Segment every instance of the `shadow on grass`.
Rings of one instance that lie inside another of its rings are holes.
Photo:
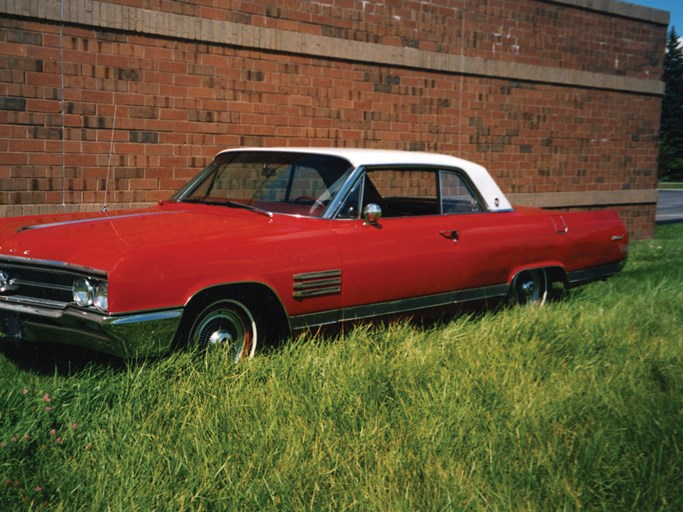
[[[0,353],[22,370],[26,370],[42,375],[52,375],[56,373],[63,376],[67,376],[79,373],[91,366],[99,366],[117,370],[125,368],[131,362],[112,356],[78,347],[45,342],[37,343],[31,343],[0,335]]]

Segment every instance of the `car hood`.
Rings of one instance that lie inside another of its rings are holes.
[[[164,249],[180,244],[191,245],[194,241],[203,246],[220,237],[221,242],[236,236],[243,241],[248,234],[254,233],[256,228],[272,222],[271,218],[256,212],[215,206],[171,204],[148,209],[95,214],[94,213],[10,219],[5,219],[0,226],[0,254],[42,260],[55,261],[108,271],[130,251],[155,252],[162,258]]]

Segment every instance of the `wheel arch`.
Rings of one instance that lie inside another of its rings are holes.
[[[511,273],[508,283],[509,287],[509,300],[513,302],[519,300],[517,295],[518,291],[517,286],[517,280],[522,278],[523,275],[528,272],[534,273],[540,271],[541,275],[543,289],[542,296],[540,303],[544,303],[548,300],[555,300],[562,296],[569,287],[568,276],[566,270],[561,264],[555,263],[547,264],[536,264],[520,267]]]
[[[514,281],[522,272],[527,271],[541,270],[544,271],[548,285],[555,283],[561,283],[565,288],[568,284],[568,280],[567,273],[563,265],[558,262],[547,262],[545,263],[537,263],[518,267],[511,271],[508,277],[507,284],[511,286]]]
[[[264,337],[265,345],[271,345],[291,334],[291,327],[287,313],[281,301],[275,292],[265,284],[256,282],[241,282],[215,285],[196,291],[186,302],[178,331],[175,338],[176,345],[183,343],[194,318],[204,309],[214,302],[226,299],[234,300],[241,303],[248,308],[257,321],[265,330]],[[262,347],[263,342],[259,342]]]

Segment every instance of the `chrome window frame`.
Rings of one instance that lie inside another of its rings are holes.
[[[436,173],[437,187],[437,194],[436,198],[439,209],[438,215],[465,215],[486,213],[492,211],[482,195],[465,170],[459,168],[434,165],[408,164],[393,165],[389,164],[367,166],[361,165],[354,170],[328,206],[321,218],[347,221],[360,219],[362,215],[360,213],[361,207],[359,203],[359,216],[353,219],[349,218],[338,218],[341,210],[357,183],[361,179],[360,204],[364,195],[364,178],[368,172],[387,170],[400,170],[405,169],[419,171],[432,171]],[[460,177],[471,194],[478,202],[481,207],[480,211],[444,213],[442,201],[442,176],[443,172],[455,174]]]

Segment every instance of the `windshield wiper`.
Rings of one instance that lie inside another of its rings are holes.
[[[263,210],[252,205],[235,201],[225,200],[212,200],[200,198],[186,198],[179,201],[182,202],[197,204],[203,204],[219,206],[225,206],[233,208],[245,209],[268,217],[268,218],[272,218],[273,214],[269,211]]]
[[[267,216],[268,218],[272,218],[273,214],[269,211],[263,210],[252,205],[238,202],[230,201],[226,201],[224,204],[231,207],[245,209],[252,211],[259,214]]]

